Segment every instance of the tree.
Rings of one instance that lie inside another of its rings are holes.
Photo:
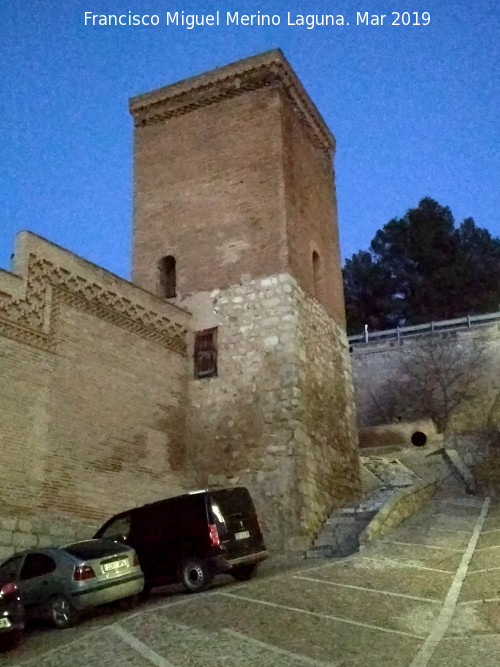
[[[416,208],[409,209],[402,218],[394,218],[375,234],[368,251],[360,251],[345,262],[344,279],[348,333],[359,332],[366,323],[371,328],[386,328],[402,324],[414,324],[497,310],[500,303],[500,239],[494,238],[485,230],[477,227],[472,218],[468,218],[456,229],[451,211],[430,198],[423,198]]]
[[[400,351],[398,365],[391,377],[370,392],[375,411],[379,421],[386,423],[396,420],[413,421],[419,419],[431,418],[441,433],[445,431],[454,410],[470,399],[476,396],[487,373],[488,361],[485,345],[476,339],[460,340],[429,336],[426,341]]]

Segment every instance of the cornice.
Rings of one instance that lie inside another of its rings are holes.
[[[335,150],[335,140],[324,120],[282,52],[278,49],[252,57],[150,92],[133,98],[128,103],[136,127],[158,123],[222,101],[236,97],[251,91],[267,88],[277,88],[289,100],[297,114],[308,127],[315,141],[323,150],[330,152]]]

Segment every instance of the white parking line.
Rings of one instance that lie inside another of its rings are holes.
[[[430,526],[422,523],[423,524],[413,524],[407,528],[411,531],[414,527],[417,533],[420,530],[426,531],[429,530],[433,530],[442,532],[455,533],[460,533],[470,535],[470,530],[460,529],[447,529],[434,526]]]
[[[341,583],[301,576],[295,576],[292,578],[314,582],[357,590],[365,592],[374,593],[408,599],[416,601],[429,602],[427,603],[441,604],[442,600],[413,596],[394,592],[375,589],[348,584]]]
[[[487,550],[500,548],[500,545],[491,545],[493,546],[482,547],[475,550],[477,551],[483,551]]]
[[[335,616],[307,610],[253,598],[226,593],[217,593],[217,595],[254,603],[275,608],[288,610],[330,620],[352,625],[390,634],[394,634],[419,639],[423,639],[422,635],[392,629],[356,621]]]
[[[116,623],[111,626],[112,631],[124,641],[133,649],[152,664],[158,667],[174,667],[174,665],[154,651],[118,624]]]
[[[433,629],[411,663],[410,667],[426,667],[433,655],[437,647],[443,638],[451,622],[464,581],[467,575],[469,565],[474,553],[490,504],[490,499],[486,498],[484,502],[480,513],[477,519],[470,539],[447,595],[438,618],[434,625]]]
[[[469,575],[473,575],[475,574],[487,572],[500,570],[500,567],[489,567],[491,568],[486,568],[482,569],[472,570],[468,572]]]
[[[302,569],[295,572],[299,574],[303,572],[307,572],[322,569],[327,567],[339,565],[348,562],[358,559],[361,557],[359,553],[357,553],[334,561],[332,558],[331,562],[325,563],[321,565]],[[287,576],[284,574],[280,576]]]
[[[313,667],[335,667],[335,663],[319,661],[309,657],[282,649],[270,644],[258,640],[236,631],[227,628],[222,630],[222,632],[240,640],[243,640],[273,652],[304,663]]]
[[[464,601],[457,603],[461,605],[465,605],[480,604],[486,602],[500,602],[500,597],[497,597],[493,598],[485,598],[467,601]]]
[[[392,559],[381,557],[372,557],[364,556],[363,559],[366,560],[391,563],[399,567],[407,567],[415,569],[435,572],[449,574],[453,574],[453,571],[434,568],[429,567],[425,566],[417,565],[410,561],[409,562],[396,559]]]
[[[462,553],[462,549],[453,548],[434,545],[430,545],[419,543],[415,543],[399,541],[387,540],[379,540],[379,543],[393,544],[414,547],[416,546],[425,548],[441,550],[447,550]]]

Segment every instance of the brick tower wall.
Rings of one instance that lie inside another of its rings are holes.
[[[134,150],[135,159],[133,269],[133,282],[154,293],[158,290],[158,262],[162,256],[174,255],[177,263],[177,290],[181,298],[203,290],[228,287],[239,282],[243,273],[250,277],[264,276],[286,268],[285,222],[281,196],[277,197],[277,189],[283,191],[280,124],[280,95],[275,89],[251,92],[168,119],[168,123],[156,123],[136,128]]]

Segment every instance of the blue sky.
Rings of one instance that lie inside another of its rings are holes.
[[[128,112],[128,97],[275,47],[281,47],[337,138],[336,170],[342,258],[368,246],[376,230],[429,195],[452,209],[457,223],[470,215],[481,226],[500,236],[499,197],[499,97],[498,81],[500,6],[495,0],[414,0],[401,3],[393,0],[281,1],[264,2],[168,2],[164,0],[107,1],[103,0],[2,0],[0,7],[1,140],[0,145],[0,267],[9,268],[16,230],[31,230],[128,279],[130,272],[132,205],[132,120]],[[280,26],[215,26],[192,29],[165,25],[166,12],[207,13],[216,11],[278,14]],[[158,14],[161,24],[155,27],[85,27],[84,12]],[[287,14],[342,14],[351,25],[306,29],[287,25]],[[392,26],[393,11],[409,10],[412,21],[427,10],[431,19],[429,26]],[[356,26],[356,11],[387,15],[383,26]]]

